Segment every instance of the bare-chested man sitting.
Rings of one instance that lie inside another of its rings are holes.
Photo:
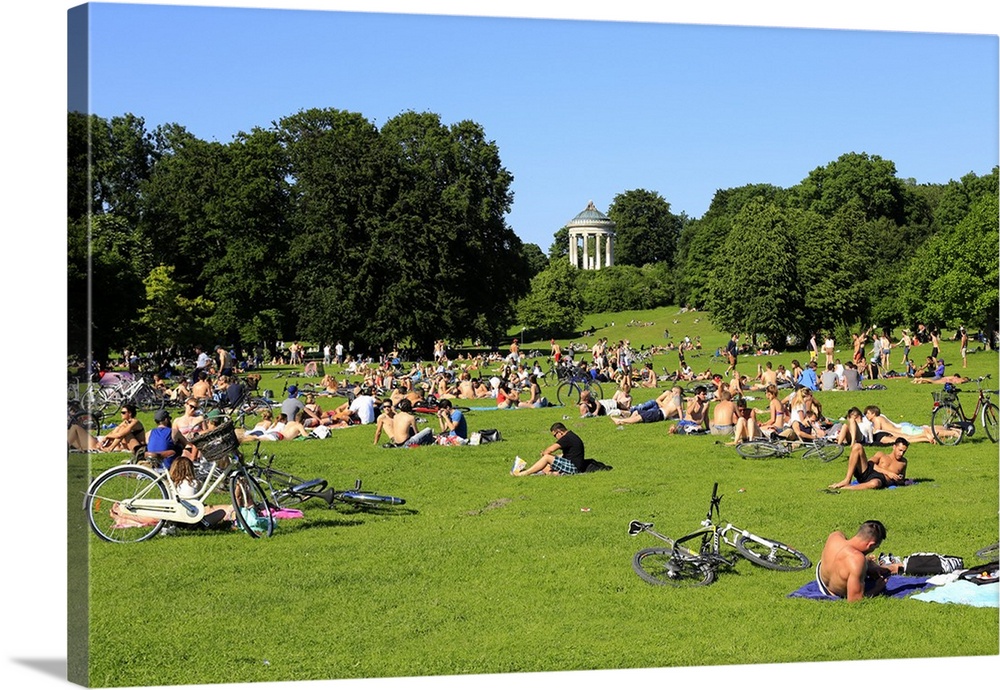
[[[886,530],[883,524],[875,519],[863,522],[855,535],[849,539],[839,530],[829,535],[815,571],[817,585],[822,593],[851,601],[855,601],[880,594],[884,591],[889,575],[900,572],[903,564],[894,564],[886,568],[866,556],[879,547],[886,537]]]
[[[737,417],[736,406],[732,400],[733,396],[728,389],[723,389],[719,395],[719,399],[716,403],[712,413],[712,419],[710,427],[710,433],[714,435],[721,435],[725,436],[734,433]]]
[[[391,419],[386,421],[383,426],[389,435],[393,445],[400,447],[404,445],[429,443],[433,438],[433,431],[428,427],[421,431],[417,431],[415,418],[412,414],[412,403],[405,398],[395,405],[395,412]]]
[[[866,457],[864,446],[857,442],[852,445],[845,479],[837,483],[829,485],[830,489],[864,490],[869,489],[880,489],[892,485],[901,485],[905,479],[907,461],[905,457],[909,444],[906,438],[898,437],[893,441],[890,453],[876,452],[870,461]],[[852,479],[856,479],[857,483],[852,485]]]

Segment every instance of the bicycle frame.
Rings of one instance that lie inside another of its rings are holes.
[[[737,544],[740,538],[751,539],[755,542],[768,547],[772,553],[779,547],[776,542],[753,533],[728,522],[724,525],[716,524],[712,519],[714,511],[716,518],[720,516],[720,506],[722,497],[717,495],[717,482],[713,488],[712,496],[706,517],[701,523],[701,528],[675,540],[652,529],[652,523],[644,523],[632,520],[629,527],[629,535],[633,536],[644,531],[669,544],[677,556],[691,560],[704,561],[714,565],[734,565],[736,560],[722,556],[721,549],[722,542],[735,550],[742,551]],[[701,539],[701,545],[697,551],[684,544],[697,539]]]

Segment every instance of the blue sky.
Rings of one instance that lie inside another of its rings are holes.
[[[990,171],[998,162],[998,37],[908,32],[718,26],[620,21],[497,18],[243,8],[92,4],[90,110],[105,117],[130,112],[145,118],[148,127],[176,121],[201,138],[226,142],[239,132],[313,106],[357,111],[377,125],[408,109],[437,112],[445,123],[474,119],[498,145],[503,163],[513,175],[514,205],[507,222],[523,240],[548,248],[554,233],[592,200],[605,212],[617,193],[638,187],[659,192],[676,212],[701,217],[717,190],[762,182],[789,187],[845,152],[865,152],[894,161],[899,176],[933,183]]]

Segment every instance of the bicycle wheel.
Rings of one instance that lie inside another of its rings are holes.
[[[707,586],[715,580],[715,572],[709,565],[694,558],[679,556],[672,548],[660,547],[652,547],[640,550],[633,556],[632,566],[637,575],[646,582],[654,585],[691,586]]]
[[[998,429],[998,407],[992,403],[986,403],[983,408],[981,415],[981,422],[987,436],[992,443],[997,443],[1000,436],[1000,429]]]
[[[169,497],[168,491],[155,472],[147,468],[132,466],[121,466],[104,473],[95,480],[88,489],[85,501],[90,526],[97,536],[106,541],[121,543],[139,542],[154,537],[161,529],[165,521],[129,515],[128,504],[131,499],[165,499]]]
[[[932,432],[935,439],[939,444],[949,446],[957,445],[962,439],[965,429],[961,416],[956,408],[947,404],[943,404],[933,410],[931,417]],[[939,433],[939,428],[947,429],[950,433]]]
[[[776,444],[765,441],[749,441],[739,443],[736,447],[737,452],[744,458],[756,459],[776,456],[781,452],[781,448]]]
[[[597,400],[601,400],[604,399],[603,391],[598,381],[591,381],[587,383],[586,382],[585,387],[591,391],[591,397]]]
[[[782,543],[762,538],[752,534],[746,534],[739,537],[735,544],[736,549],[746,558],[756,564],[769,569],[780,571],[796,571],[811,567],[811,561],[802,553]]]
[[[334,492],[334,499],[347,504],[352,507],[360,509],[384,509],[389,507],[402,505],[406,503],[405,499],[393,496],[376,494],[355,490],[347,490]]]
[[[562,382],[557,389],[557,400],[560,405],[566,406],[571,405],[578,406],[581,394],[581,388],[574,382]]]
[[[844,447],[838,444],[832,443],[818,443],[803,454],[803,458],[817,458],[823,462],[829,462],[837,458],[843,453]]]
[[[230,480],[230,493],[237,523],[242,530],[252,537],[271,536],[273,532],[275,520],[271,509],[273,504],[267,500],[267,496],[257,481],[250,475],[246,469],[240,469],[233,474]]]

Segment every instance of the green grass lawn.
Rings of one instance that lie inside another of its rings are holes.
[[[280,467],[342,487],[361,477],[366,487],[405,497],[409,511],[394,516],[341,512],[314,501],[305,505],[304,519],[281,521],[272,539],[254,540],[235,532],[186,532],[131,545],[108,544],[88,536],[90,684],[112,686],[469,674],[863,659],[997,655],[998,610],[890,599],[850,604],[787,599],[786,595],[812,578],[812,572],[774,573],[741,560],[708,588],[655,588],[638,579],[629,565],[633,552],[656,543],[648,535],[627,536],[629,520],[649,521],[673,537],[694,529],[704,516],[713,482],[720,484],[723,519],[795,546],[815,561],[830,530],[852,531],[863,519],[881,519],[890,533],[881,550],[903,556],[922,550],[962,556],[975,565],[974,551],[998,539],[998,447],[978,433],[955,448],[912,445],[908,476],[919,481],[909,488],[830,495],[819,490],[844,475],[847,454],[828,464],[800,459],[750,461],[707,436],[669,436],[667,423],[617,428],[609,419],[579,419],[575,410],[556,408],[507,411],[478,409],[468,413],[469,429],[500,428],[506,441],[490,445],[389,450],[373,446],[371,426],[336,430],[328,440],[270,444]],[[661,343],[664,327],[676,338],[701,336],[706,352],[726,343],[702,314],[660,310],[588,317],[600,335],[646,344]],[[530,459],[551,442],[547,427],[565,417],[587,444],[587,455],[613,465],[614,471],[574,477],[512,477],[507,474],[515,454]],[[838,418],[852,405],[878,404],[893,419],[929,423],[932,386],[891,379],[885,391],[817,393],[827,415]],[[70,491],[121,456],[70,455]],[[997,374],[997,354],[971,354],[967,375]],[[70,493],[71,530],[82,530],[79,496]],[[771,358],[775,365],[805,358],[801,351]],[[945,361],[957,361],[957,343],[943,344]],[[656,369],[676,367],[676,354],[656,360]],[[280,390],[270,370],[260,386]],[[630,319],[656,322],[650,327],[624,327]],[[757,359],[745,358],[743,368],[752,376]],[[636,389],[637,401],[657,392]]]

